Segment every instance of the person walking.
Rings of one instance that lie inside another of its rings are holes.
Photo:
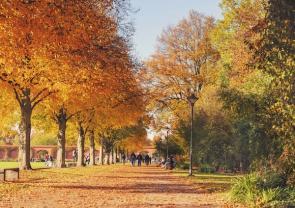
[[[132,154],[130,156],[131,165],[134,166],[135,165],[136,157],[135,153],[133,151]]]
[[[77,162],[77,150],[75,148],[72,153],[73,160],[76,162]]]
[[[123,165],[125,165],[126,156],[123,152],[122,157]]]
[[[47,152],[44,159],[45,165],[45,166],[49,166],[49,156]]]
[[[150,162],[150,158],[148,154],[147,154],[144,159],[145,161],[146,166],[148,166]]]
[[[87,153],[85,157],[85,162],[88,166],[90,163],[90,153]]]
[[[143,159],[143,156],[139,153],[137,157],[138,162],[138,166],[142,166],[141,165]]]

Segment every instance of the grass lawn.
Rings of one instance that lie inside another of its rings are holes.
[[[11,168],[15,168],[19,167],[19,162],[0,162],[0,169]],[[33,169],[36,168],[44,168],[46,167],[44,162],[31,162],[31,165]]]
[[[188,175],[188,170],[181,170],[177,169],[173,171],[173,174],[179,176],[179,177],[183,177],[190,181],[197,189],[204,192],[205,193],[212,193],[221,194],[225,196],[228,192],[230,190],[231,186],[236,178],[241,176],[239,175],[222,174],[216,173],[215,174],[209,173],[202,173],[194,172],[194,175],[190,177]]]

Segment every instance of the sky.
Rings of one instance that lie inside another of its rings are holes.
[[[139,59],[146,59],[154,52],[157,41],[157,37],[161,34],[164,29],[171,25],[176,25],[180,20],[188,16],[189,11],[193,9],[206,15],[214,16],[217,19],[221,18],[221,9],[219,8],[219,4],[220,0],[131,0],[131,3],[134,10],[140,10],[131,16],[133,20],[136,32],[135,33],[133,42],[135,46],[135,52]]]

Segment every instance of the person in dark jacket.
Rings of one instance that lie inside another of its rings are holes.
[[[147,154],[144,159],[145,161],[146,166],[148,166],[150,162],[150,158],[148,154]]]
[[[125,166],[126,159],[126,156],[123,152],[122,157],[122,161]]]
[[[138,162],[138,166],[142,166],[141,165],[143,159],[143,156],[139,153],[137,157]]]
[[[133,152],[130,156],[131,165],[134,166],[135,165],[136,157],[135,153]]]

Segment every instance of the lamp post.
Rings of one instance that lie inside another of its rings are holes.
[[[188,98],[187,98],[191,106],[191,131],[190,144],[189,155],[190,161],[189,172],[189,176],[192,176],[193,175],[192,170],[192,156],[193,140],[193,127],[194,111],[194,105],[197,100],[198,100],[198,96],[197,98],[193,92]]]
[[[169,142],[168,144],[169,134],[170,128],[168,127],[164,128],[167,130],[166,139],[166,160],[168,160],[169,156]]]
[[[169,137],[169,130],[171,129],[167,129],[167,131],[166,140],[167,144],[166,147],[167,145],[166,150],[166,157],[167,155],[166,159],[168,162],[169,154],[169,145],[168,141]]]

